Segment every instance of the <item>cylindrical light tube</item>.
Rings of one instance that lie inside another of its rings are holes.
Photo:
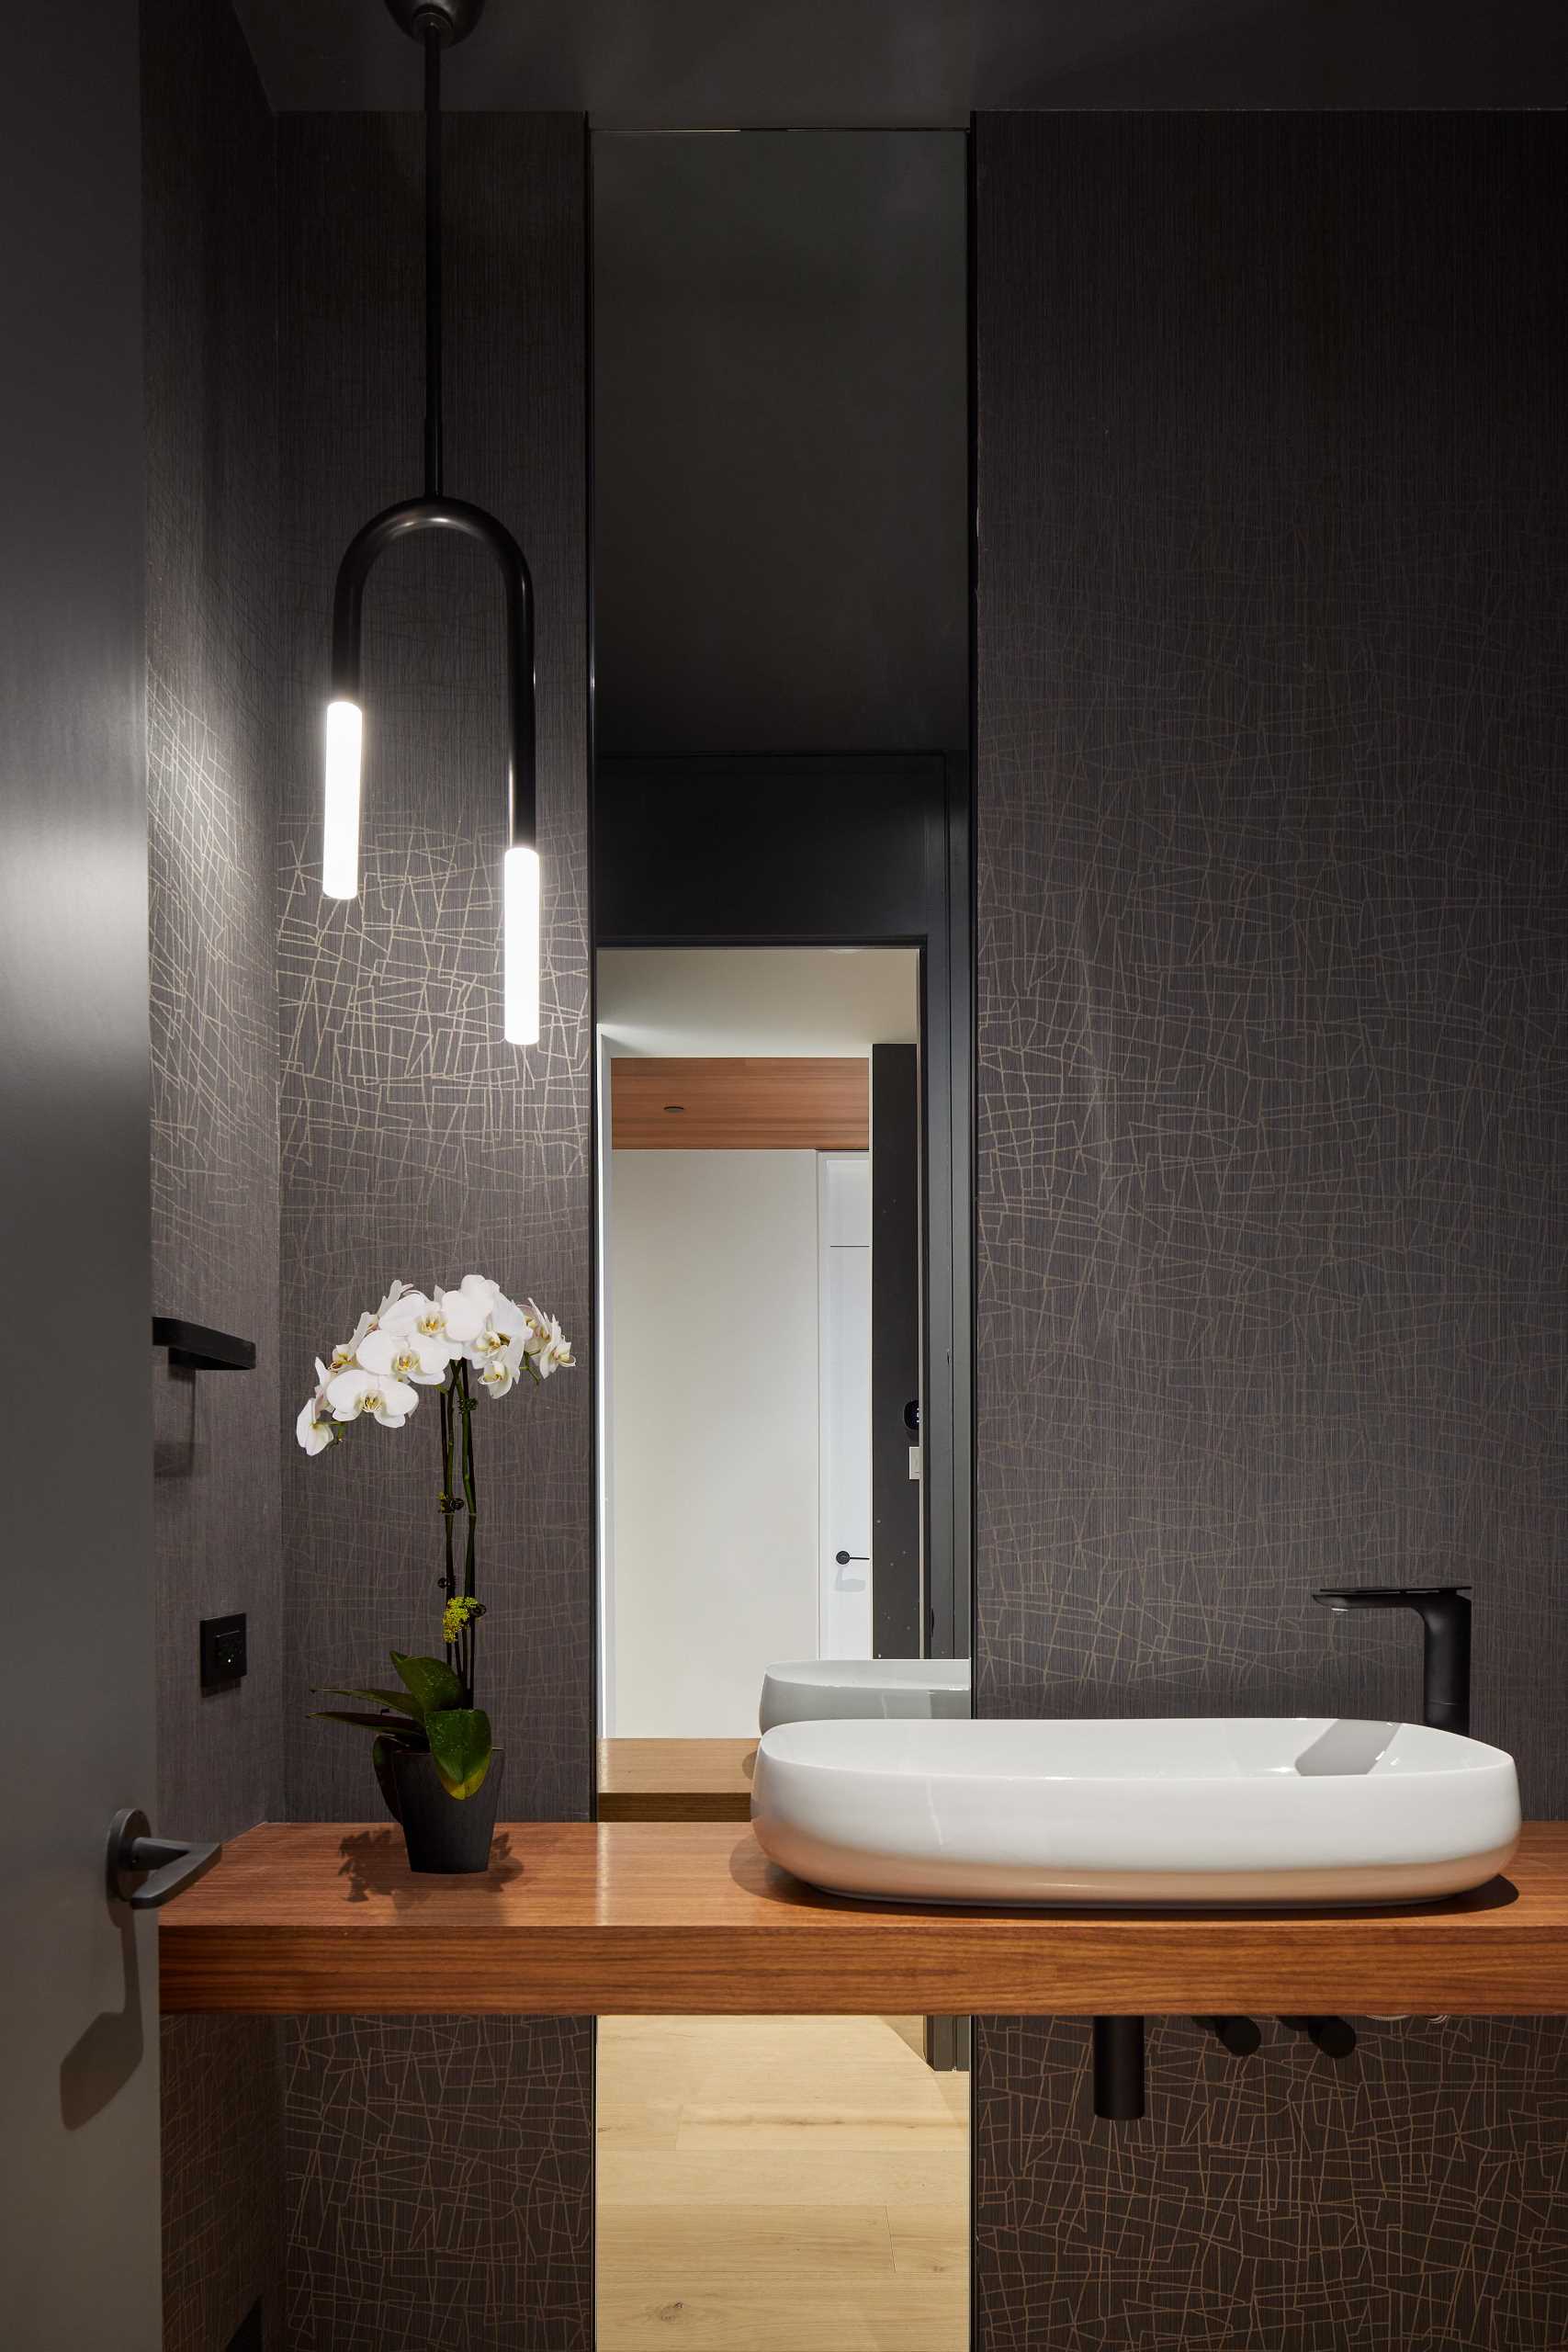
[[[326,716],[322,866],[322,893],[338,899],[351,899],[358,895],[358,859],[361,778],[362,714],[358,702],[339,697],[329,704]]]
[[[503,1032],[506,1041],[522,1046],[538,1043],[540,1024],[540,870],[537,852],[530,846],[513,845],[505,851],[503,869]]]

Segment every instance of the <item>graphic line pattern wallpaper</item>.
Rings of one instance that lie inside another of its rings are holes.
[[[366,891],[348,910],[321,899],[316,829],[333,576],[353,530],[421,480],[421,155],[417,116],[272,118],[227,0],[165,0],[144,14],[149,452],[148,589],[154,1248],[159,1305],[256,1339],[255,1373],[191,1377],[155,1364],[161,1818],[190,1835],[232,1837],[262,1818],[366,1818],[377,1804],[364,1742],[309,1721],[312,1683],[367,1673],[387,1644],[436,1640],[433,1410],[400,1434],[366,1427],[325,1462],[305,1463],[291,1437],[313,1360],[393,1278],[452,1281],[475,1269],[535,1286],[577,1340],[584,1370],[484,1412],[488,1697],[507,1747],[504,1804],[518,1815],[582,1817],[592,1791],[588,956],[586,905],[585,136],[580,118],[465,115],[447,125],[448,481],[501,514],[526,547],[539,599],[537,664],[547,920],[544,1042],[524,1071],[499,1035],[502,660],[499,593],[462,549],[405,548],[386,560],[367,597]],[[164,2028],[165,2337],[172,2352],[221,2352],[259,2300],[268,2346],[572,2352],[592,2336],[592,2022],[342,2019],[170,2019]],[[251,1671],[237,1687],[204,1693],[197,1673],[197,1619],[246,1611]]]
[[[1551,117],[984,116],[977,124],[979,1297],[976,1691],[982,1713],[1416,1713],[1420,1635],[1414,1617],[1332,1619],[1309,1599],[1321,1583],[1467,1580],[1475,1586],[1475,1732],[1517,1752],[1528,1812],[1568,1811],[1568,1648],[1561,1566],[1568,1531],[1568,451],[1558,417],[1568,313],[1568,183]],[[1371,2025],[1343,2069],[1274,2031],[1265,2054],[1239,2067],[1179,2019],[1154,2034],[1148,2119],[1121,2130],[1088,2119],[1082,2024],[986,2020],[976,2052],[980,2352],[1338,2351],[1350,2339],[1417,2352],[1553,2352],[1568,2336],[1568,2269],[1547,2209],[1568,2175],[1568,2086],[1561,2027],[1484,2020]]]
[[[523,1060],[501,1035],[499,880],[504,821],[503,647],[499,579],[471,546],[415,539],[382,559],[366,595],[363,890],[346,905],[321,899],[316,831],[332,582],[340,553],[360,523],[421,482],[421,131],[417,116],[291,116],[279,120],[281,511],[287,636],[278,940],[284,1367],[304,1397],[312,1363],[396,1277],[426,1284],[479,1272],[536,1289],[578,1342],[581,1371],[479,1408],[484,1692],[505,1747],[502,1816],[582,1818],[592,1792],[590,1074],[586,888],[585,139],[578,117],[458,115],[445,126],[446,484],[499,515],[526,549],[537,600],[538,746],[546,915],[543,1041]],[[289,2341],[297,2352],[443,2346],[566,2352],[591,2340],[592,2020],[303,2020],[286,2036]],[[364,1740],[309,1718],[314,1684],[366,1679],[388,1648],[439,1641],[434,1408],[394,1432],[363,1423],[328,1457],[285,1446],[285,1708],[290,1818],[364,1820],[374,1809]]]

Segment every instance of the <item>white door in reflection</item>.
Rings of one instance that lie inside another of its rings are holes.
[[[819,1307],[819,1471],[818,1656],[863,1659],[872,1655],[871,1324],[871,1210],[869,1154],[837,1152],[818,1155]]]

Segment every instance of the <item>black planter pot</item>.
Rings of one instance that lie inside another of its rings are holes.
[[[495,1749],[483,1784],[470,1798],[456,1800],[446,1793],[429,1752],[396,1751],[391,1765],[410,1867],[415,1872],[435,1874],[479,1873],[488,1870],[505,1751]]]

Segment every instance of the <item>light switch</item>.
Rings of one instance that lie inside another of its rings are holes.
[[[221,1687],[243,1679],[247,1669],[246,1618],[243,1612],[200,1622],[200,1679],[203,1689]]]

